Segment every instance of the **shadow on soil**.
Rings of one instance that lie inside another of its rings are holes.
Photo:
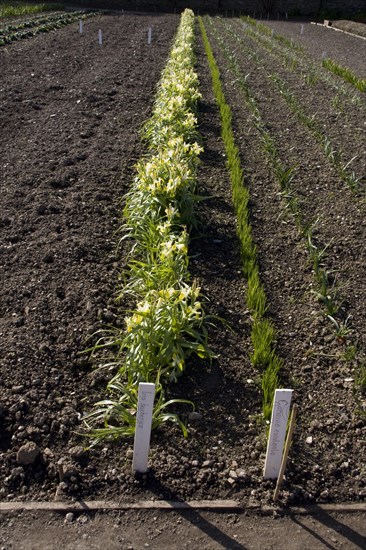
[[[366,548],[366,538],[345,524],[341,522],[328,513],[314,506],[314,514],[312,515],[313,519],[330,530],[335,531],[335,534],[340,534],[357,548],[364,549]],[[301,517],[290,516],[291,519],[297,526],[306,531],[318,541],[331,550],[335,550],[339,547],[337,542],[334,546],[326,540],[320,535],[318,534],[316,526],[313,529],[301,521]]]
[[[247,550],[247,548],[238,542],[219,528],[206,519],[194,508],[190,508],[187,502],[180,498],[175,494],[171,494],[172,498],[171,500],[177,502],[184,502],[185,506],[188,506],[183,509],[176,508],[174,511],[179,514],[187,521],[207,535],[212,541],[218,543],[224,548],[235,550]],[[166,493],[167,488],[156,479],[154,489],[157,495]]]

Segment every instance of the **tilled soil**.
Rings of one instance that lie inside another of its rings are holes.
[[[324,53],[339,64],[347,67],[354,71],[356,75],[362,78],[366,78],[366,64],[364,60],[366,55],[366,25],[360,23],[346,22],[347,21],[334,22],[335,27],[356,34],[360,36],[353,36],[340,31],[307,22],[293,21],[289,22],[272,20],[264,23],[270,28],[288,38],[293,39],[295,43],[300,45],[305,49],[306,53],[320,62]]]
[[[288,473],[288,479],[312,495],[317,492],[317,498],[353,499],[364,498],[365,492],[362,466],[365,454],[365,419],[357,413],[358,401],[354,394],[354,382],[358,367],[352,352],[349,357],[346,352],[358,348],[359,358],[363,357],[365,320],[362,304],[366,289],[359,283],[364,267],[364,187],[356,195],[346,187],[312,135],[291,111],[268,76],[277,72],[285,79],[301,105],[311,114],[318,114],[318,105],[324,105],[321,116],[321,128],[334,128],[334,135],[338,135],[337,143],[345,155],[353,155],[353,145],[345,139],[341,129],[346,126],[345,119],[353,116],[357,120],[358,107],[347,106],[345,117],[337,116],[330,109],[332,90],[318,85],[316,94],[301,81],[301,75],[286,69],[248,36],[243,35],[242,26],[231,21],[230,26],[240,38],[239,43],[228,30],[227,24],[217,20],[212,28],[207,20],[214,51],[224,79],[227,98],[233,109],[233,121],[252,198],[251,213],[254,239],[258,249],[261,274],[270,303],[269,314],[278,328],[278,351],[285,360],[285,377],[296,392],[296,399],[302,411],[298,428],[300,437],[295,444],[297,456]],[[263,121],[272,138],[283,166],[296,168],[291,187],[297,199],[303,227],[314,222],[313,242],[322,249],[327,246],[327,250],[321,262],[333,274],[339,294],[338,323],[350,316],[348,338],[336,337],[332,324],[325,318],[315,297],[317,286],[307,252],[307,244],[287,210],[288,206],[260,140],[238,81],[230,70],[228,60],[219,41],[220,36],[238,61],[240,71],[257,103]],[[355,147],[360,147],[359,175],[364,167],[363,142],[357,134],[365,136],[365,126],[355,122]],[[251,49],[257,52],[260,64],[250,55]],[[289,493],[290,501],[295,493]]]
[[[116,249],[123,197],[133,176],[133,165],[143,153],[138,131],[150,113],[156,85],[178,24],[178,16],[123,15],[119,17],[103,16],[85,23],[83,36],[75,26],[8,46],[0,51],[3,73],[1,78],[2,186],[2,299],[1,303],[0,472],[0,499],[19,500],[75,497],[92,498],[236,498],[255,504],[271,498],[273,482],[261,479],[265,447],[265,428],[261,422],[261,396],[256,373],[251,365],[250,316],[245,305],[245,282],[242,276],[240,254],[219,119],[201,39],[197,40],[197,66],[203,96],[199,106],[200,129],[205,150],[198,174],[199,192],[207,198],[200,205],[201,227],[192,241],[190,271],[199,281],[207,298],[206,311],[217,318],[210,332],[210,344],[216,355],[211,365],[191,359],[185,375],[171,390],[171,396],[193,399],[198,415],[189,421],[189,436],[186,440],[176,428],[165,426],[152,435],[151,472],[140,479],[131,475],[131,440],[87,449],[81,418],[103,395],[109,372],[96,371],[81,352],[88,344],[87,336],[108,325],[122,326],[124,314],[114,298],[126,252],[122,246]],[[356,362],[343,359],[347,346],[336,338],[312,292],[314,282],[306,249],[292,221],[283,214],[284,202],[234,80],[212,33],[212,40],[235,117],[235,129],[251,194],[251,216],[263,280],[270,301],[269,315],[278,329],[278,352],[285,361],[282,382],[293,388],[301,412],[282,502],[363,500],[366,494],[363,467],[365,460],[365,422],[356,412],[354,385]],[[352,335],[361,349],[364,344],[364,256],[363,227],[364,199],[347,190],[318,147],[291,114],[265,76],[238,50],[242,70],[251,73],[249,80],[285,163],[298,165],[294,185],[300,194],[305,219],[324,215],[317,238],[326,244],[332,235],[331,266],[358,292],[343,294],[354,327]],[[362,149],[359,106],[347,111],[347,128],[355,128],[355,142],[342,141],[343,155],[355,144]],[[28,441],[34,441],[41,451],[33,465],[18,465],[17,450]],[[318,95],[296,89],[310,109],[319,110]],[[326,100],[333,96],[324,89],[325,127],[331,129]],[[57,461],[63,458],[65,479],[60,483]],[[153,44],[147,46],[147,27],[153,26]],[[349,46],[349,55],[356,59],[362,53]],[[97,41],[99,28],[103,29],[103,47]]]

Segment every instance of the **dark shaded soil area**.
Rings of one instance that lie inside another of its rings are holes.
[[[0,52],[1,75],[1,258],[2,262],[0,408],[0,500],[46,500],[66,497],[137,499],[237,498],[251,504],[271,500],[274,483],[262,479],[266,433],[261,418],[261,396],[257,373],[251,365],[250,317],[245,305],[245,289],[225,157],[207,63],[200,37],[197,46],[197,65],[203,96],[199,106],[200,129],[205,150],[198,174],[199,192],[207,198],[200,205],[201,226],[191,242],[191,275],[197,278],[207,299],[207,313],[225,319],[210,330],[210,343],[216,355],[212,365],[192,360],[178,385],[171,387],[171,396],[193,399],[198,415],[189,421],[189,436],[186,440],[178,430],[167,425],[152,435],[151,472],[139,479],[131,475],[131,440],[86,449],[87,441],[80,436],[82,416],[103,396],[109,372],[95,371],[81,352],[87,345],[87,336],[108,325],[122,326],[124,314],[115,302],[115,293],[126,253],[122,245],[116,253],[122,199],[133,176],[133,165],[143,153],[138,131],[150,112],[156,86],[178,24],[178,15],[150,16],[128,14],[118,17],[101,17],[84,23],[84,34],[79,36],[78,25],[3,48]],[[282,375],[283,385],[294,387],[301,414],[282,502],[364,500],[365,423],[357,414],[354,396],[355,362],[343,360],[345,349],[335,336],[312,292],[312,275],[302,241],[288,218],[282,216],[283,204],[277,185],[239,93],[219,48],[215,48],[235,116],[235,129],[252,195],[251,214],[263,279],[270,302],[269,314],[278,328],[278,350],[286,365]],[[287,163],[302,163],[298,173],[310,175],[295,182],[298,189],[303,188],[303,207],[308,217],[318,216],[321,203],[330,204],[327,194],[312,201],[312,185],[326,193],[328,180],[337,182],[329,210],[336,209],[345,237],[351,225],[342,206],[346,195],[357,217],[353,226],[362,225],[363,198],[344,194],[343,188],[317,148],[292,119],[264,76],[243,56],[243,71],[248,71],[266,117],[284,151],[295,157],[283,159]],[[361,231],[353,252],[359,263],[341,254],[357,236],[355,232],[345,240],[336,257],[355,279],[361,277],[358,296],[346,295],[361,347],[365,322],[361,305],[366,294],[361,270],[364,248]],[[34,442],[41,452],[33,464],[20,465],[16,452],[27,442]],[[320,243],[329,240],[329,220],[321,226]],[[153,44],[147,47],[147,27],[153,26]],[[64,460],[64,480],[60,484],[58,460]],[[98,29],[103,29],[103,47],[98,46]],[[315,160],[320,167],[316,181],[313,174]],[[182,409],[183,419],[190,412]]]

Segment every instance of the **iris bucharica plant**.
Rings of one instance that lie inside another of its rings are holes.
[[[263,415],[266,420],[270,420],[273,399],[275,390],[279,384],[278,372],[282,366],[282,361],[275,353],[275,330],[270,320],[264,317],[267,306],[265,291],[260,281],[259,267],[257,261],[256,249],[252,239],[248,205],[249,199],[249,192],[244,183],[244,174],[241,165],[239,149],[236,144],[232,127],[232,113],[224,94],[220,74],[202,19],[199,19],[200,26],[206,53],[211,72],[212,82],[215,98],[220,111],[221,121],[221,133],[227,156],[227,164],[232,186],[233,200],[237,215],[238,221],[237,229],[241,244],[244,274],[248,279],[246,300],[253,319],[251,335],[253,350],[251,358],[253,365],[262,371],[261,383],[263,392],[262,405]]]
[[[152,382],[156,384],[153,427],[168,419],[178,423],[186,435],[186,430],[178,416],[167,411],[167,407],[174,402],[192,403],[186,400],[167,400],[165,387],[168,383],[177,380],[184,370],[186,360],[192,353],[204,359],[213,355],[208,347],[204,312],[200,299],[200,289],[195,281],[190,283],[188,269],[188,240],[190,228],[194,224],[195,174],[201,148],[197,142],[197,121],[195,115],[195,105],[200,96],[198,89],[199,83],[194,68],[193,42],[194,38],[194,13],[187,9],[183,14],[169,59],[161,77],[152,116],[141,131],[150,151],[149,155],[138,163],[135,177],[125,201],[124,216],[124,240],[131,240],[132,244],[125,285],[120,292],[120,298],[128,294],[137,304],[125,319],[125,330],[102,335],[92,351],[102,348],[113,350],[112,360],[106,366],[116,368],[117,372],[107,386],[112,397],[96,404],[95,409],[85,420],[91,428],[91,435],[97,438],[113,438],[134,433],[139,382]],[[105,427],[96,427],[102,421]]]

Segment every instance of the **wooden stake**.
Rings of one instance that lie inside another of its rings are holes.
[[[294,404],[292,410],[289,428],[286,440],[280,471],[277,481],[273,499],[274,503],[277,500],[281,486],[283,478],[287,463],[290,446],[292,441],[292,437],[295,426],[297,411],[297,406],[298,405]]]
[[[64,460],[60,459],[57,464],[58,466],[59,479],[61,483],[64,479],[64,474],[63,461]]]

